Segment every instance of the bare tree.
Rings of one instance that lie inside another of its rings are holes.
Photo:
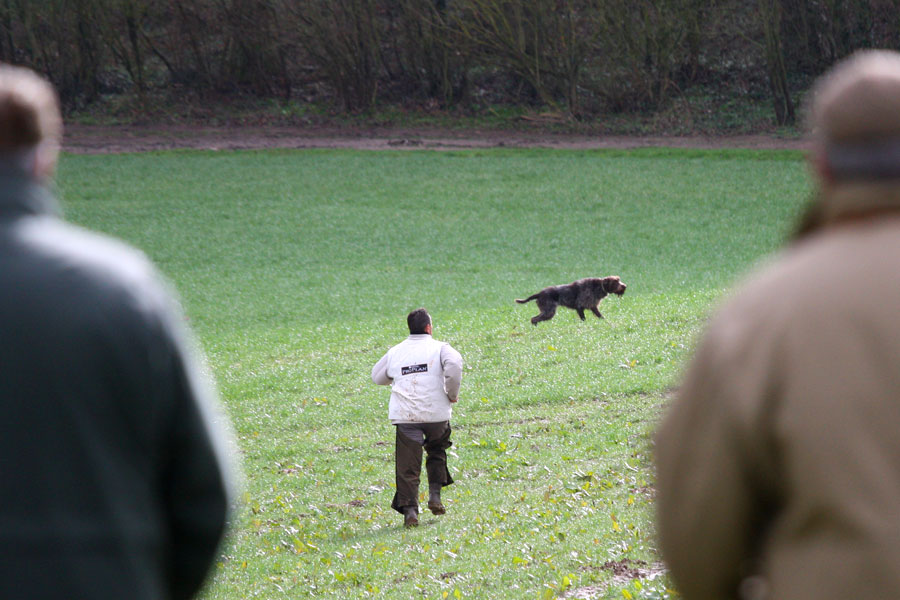
[[[5,3],[6,34],[13,37],[11,53],[13,59],[46,74],[55,83],[64,106],[70,107],[80,102],[88,102],[97,97],[99,90],[99,75],[108,60],[100,33],[94,26],[102,11],[101,0],[45,0],[41,2],[26,0],[16,0]]]
[[[467,68],[473,54],[458,34],[459,11],[453,6],[448,7],[446,0],[397,0],[382,3],[382,11],[387,19],[384,54],[386,77],[400,87],[400,94],[423,95],[445,106],[458,101],[465,95],[468,81]]]
[[[593,14],[590,2],[575,0],[463,0],[464,14],[458,25],[462,37],[481,51],[485,60],[493,61],[515,74],[531,86],[543,104],[558,108],[565,108],[572,113],[578,113],[578,88],[579,78],[589,47],[585,33],[588,20]],[[564,100],[565,106],[560,107],[559,98]]]
[[[650,106],[657,106],[679,89],[677,79],[679,73],[686,69],[695,74],[703,41],[701,25],[701,10],[704,3],[699,0],[604,0],[598,4],[600,18],[596,43],[593,53],[599,71],[605,75],[597,83],[597,91],[615,108]]]
[[[765,40],[764,44],[768,75],[776,121],[778,125],[793,124],[796,120],[794,107],[789,88],[785,63],[783,46],[781,41],[782,13],[780,0],[758,0],[758,9]]]
[[[322,75],[332,86],[341,100],[345,110],[354,111],[370,109],[374,104],[378,94],[379,68],[382,63],[380,25],[377,18],[376,0],[310,0],[294,8],[294,14],[303,25],[303,45]]]
[[[147,0],[107,0],[103,11],[98,15],[102,20],[94,24],[99,30],[115,61],[123,67],[136,87],[141,102],[147,90],[146,75],[146,57],[147,51],[143,38],[144,23],[147,18],[149,8]]]

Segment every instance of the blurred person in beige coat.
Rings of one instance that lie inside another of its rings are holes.
[[[797,239],[769,264],[752,274],[713,315],[677,396],[657,432],[658,524],[661,551],[677,586],[686,600],[741,598],[801,599],[900,598],[900,53],[865,50],[838,64],[816,84],[809,112],[813,145],[811,155],[817,186],[816,199]]]

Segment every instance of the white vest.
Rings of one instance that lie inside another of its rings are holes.
[[[392,391],[389,404],[389,418],[392,423],[422,422],[426,423],[448,421],[451,417],[451,405],[444,387],[444,373],[441,361],[441,350],[445,343],[434,340],[429,334],[411,335],[411,336],[388,351],[387,375],[393,380],[391,385]]]

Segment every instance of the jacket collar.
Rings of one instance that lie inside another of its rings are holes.
[[[58,216],[60,212],[59,205],[44,183],[9,165],[0,163],[0,220],[5,220],[22,216],[45,214]]]
[[[822,213],[823,221],[827,222],[834,221],[860,214],[875,214],[900,211],[900,184],[896,181],[878,181],[876,182],[851,182],[837,183],[821,195]]]
[[[408,338],[410,340],[418,340],[429,339],[433,337],[429,334],[410,334]]]

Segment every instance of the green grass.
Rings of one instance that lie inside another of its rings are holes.
[[[779,245],[806,195],[808,183],[799,153],[775,152],[489,150],[453,152],[312,151],[176,152],[137,155],[65,156],[57,179],[68,219],[116,235],[144,249],[175,284],[208,357],[238,434],[247,480],[244,506],[207,598],[541,598],[591,588],[601,597],[667,598],[667,579],[613,579],[612,562],[635,570],[657,564],[652,517],[651,433],[711,304],[735,278]],[[460,404],[455,409],[451,470],[457,482],[444,491],[449,513],[437,519],[426,512],[416,530],[406,530],[389,506],[393,491],[393,431],[386,418],[388,390],[371,384],[368,371],[387,348],[405,338],[405,313],[423,305],[433,314],[436,338],[451,342],[466,359]],[[535,328],[528,321],[537,309],[513,303],[547,285],[617,273],[630,286],[624,297],[604,300],[602,322],[589,315],[584,324],[568,309]]]

